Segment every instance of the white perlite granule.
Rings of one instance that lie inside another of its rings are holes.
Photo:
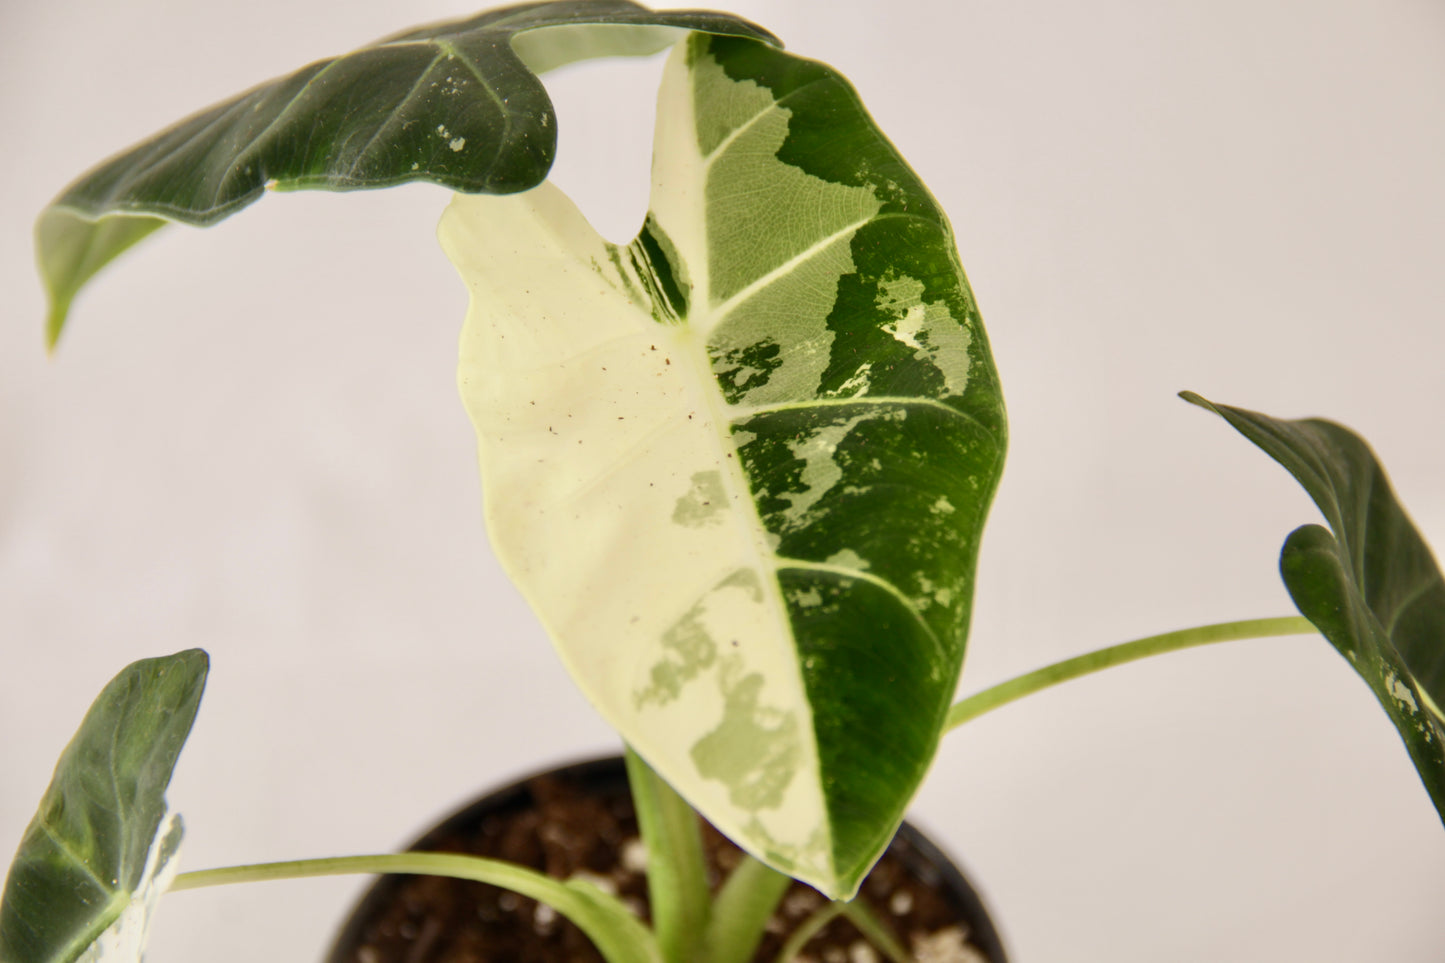
[[[859,940],[850,945],[848,952],[849,963],[880,963],[878,952],[867,941]]]
[[[977,949],[966,942],[965,930],[955,925],[925,936],[917,936],[913,938],[913,955],[916,963],[987,963],[986,957]]]
[[[647,850],[645,845],[638,837],[633,837],[624,842],[621,849],[621,864],[627,869],[635,873],[642,873],[646,871],[648,863]]]

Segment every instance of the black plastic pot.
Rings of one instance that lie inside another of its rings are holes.
[[[364,896],[341,929],[326,963],[572,963],[599,958],[581,933],[530,900],[482,884],[433,877],[383,876]],[[470,852],[524,863],[559,876],[594,871],[595,850],[606,847],[605,858],[617,863],[616,851],[637,832],[623,759],[610,757],[576,764],[526,778],[489,794],[448,817],[409,847],[413,851]],[[917,910],[961,930],[970,946],[991,963],[1007,963],[1001,940],[982,901],[959,868],[916,828],[906,822],[860,893],[874,903],[877,914],[894,925],[907,924],[915,911],[912,893],[903,905],[901,880],[905,876],[927,889]],[[802,917],[821,904],[823,898],[802,884],[794,884],[779,909]],[[532,929],[547,947],[486,949],[503,929]],[[735,848],[708,826],[707,847],[724,869]],[[642,903],[646,881],[626,875],[619,896]],[[573,847],[593,855],[568,856],[563,845],[574,846],[570,837],[596,830],[601,839]],[[787,935],[774,932],[758,958],[772,959],[767,949]],[[957,943],[956,934],[939,931],[936,939]],[[562,805],[577,811],[560,816]],[[840,919],[829,926],[852,927]]]

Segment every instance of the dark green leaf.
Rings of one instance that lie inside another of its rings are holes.
[[[774,39],[762,29],[730,15],[695,11],[653,12],[628,0],[567,0],[517,5],[405,32],[339,57],[317,62],[195,115],[99,166],[66,189],[42,214],[37,229],[38,259],[52,303],[47,336],[55,343],[74,295],[101,266],[169,220],[205,227],[259,199],[268,184],[278,190],[315,189],[345,191],[427,180],[462,192],[509,193],[532,188],[545,178],[555,156],[556,113],[536,73],[584,58],[654,53],[690,30]]]
[[[22,841],[8,876],[0,909],[0,959],[7,963],[70,963],[98,939],[134,949],[138,961],[148,900],[158,896],[164,872],[180,841],[179,820],[168,815],[164,793],[198,708],[208,668],[207,654],[198,649],[128,665],[100,694],[58,762],[54,776]]]
[[[1445,719],[1440,708],[1445,702],[1445,582],[1430,551],[1396,499],[1383,470],[1366,443],[1347,429],[1324,420],[1281,421],[1250,411],[1213,404],[1187,391],[1183,398],[1217,413],[1294,475],[1322,511],[1333,534],[1318,525],[1306,525],[1289,534],[1280,561],[1282,577],[1296,605],[1367,682],[1397,728],[1438,811],[1445,820]]]

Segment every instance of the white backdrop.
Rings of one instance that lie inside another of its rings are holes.
[[[189,823],[186,868],[389,849],[476,791],[543,765],[615,749],[618,742],[576,692],[485,545],[471,431],[453,389],[454,349],[466,297],[432,238],[445,192],[416,187],[368,195],[276,195],[209,232],[172,228],[126,258],[82,296],[60,353],[46,361],[29,229],[41,206],[85,166],[183,115],[254,83],[409,25],[472,12],[454,0],[215,0],[6,0],[0,8],[0,321],[0,850],[11,851],[88,700],[127,661],[201,644],[213,654],[212,683],[170,795]],[[1441,277],[1445,277],[1445,9],[1432,0],[983,2],[739,0],[735,9],[844,71],[950,213],[1002,373],[1013,425],[1011,459],[986,539],[965,692],[1111,642],[1199,623],[1293,612],[1274,571],[1284,534],[1317,515],[1295,483],[1223,423],[1173,397],[1181,387],[1280,416],[1330,415],[1371,438],[1426,536],[1445,546]],[[915,814],[978,877],[1018,961],[1439,961],[1445,833],[1382,710],[1323,640],[1307,637],[1228,644],[1129,667],[1029,699],[947,737]],[[563,142],[556,177],[615,240],[631,235],[644,208],[655,61],[575,69],[555,77]],[[153,937],[152,961],[316,960],[360,880],[324,880],[208,890],[166,899]]]

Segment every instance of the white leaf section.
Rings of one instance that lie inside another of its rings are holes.
[[[461,345],[460,387],[478,434],[489,533],[500,558],[539,614],[580,686],[629,743],[720,828],[771,859],[787,858],[797,875],[825,879],[831,872],[810,716],[769,547],[744,482],[701,338],[691,325],[660,324],[614,266],[608,247],[561,192],[549,184],[515,197],[456,197],[441,224],[442,242],[470,288],[473,299]]]
[[[161,823],[147,856],[146,866],[138,889],[129,896],[129,902],[116,920],[107,928],[75,958],[78,963],[138,963],[142,960],[151,921],[160,898],[169,887],[178,870],[177,857],[183,833],[180,816],[169,812]]]

